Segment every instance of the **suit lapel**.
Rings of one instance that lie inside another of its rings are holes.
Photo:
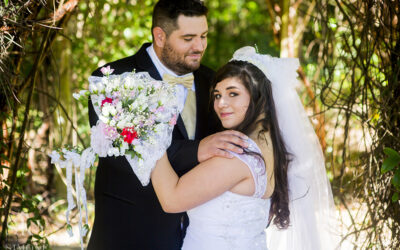
[[[196,109],[197,107],[196,116],[196,121],[195,138],[199,138],[203,136],[201,136],[204,132],[204,124],[207,124],[207,116],[208,106],[209,94],[209,90],[206,86],[210,85],[209,84],[205,78],[204,78],[199,69],[194,72],[195,85],[196,93]]]
[[[183,119],[182,119],[181,115],[179,115],[176,126],[180,131],[184,137],[185,139],[189,139],[186,129],[184,125]]]
[[[136,72],[141,72],[145,71],[148,72],[151,77],[157,80],[162,80],[161,76],[160,75],[152,61],[146,49],[152,44],[150,43],[145,43],[136,54],[136,63],[134,64],[138,65],[136,69]]]

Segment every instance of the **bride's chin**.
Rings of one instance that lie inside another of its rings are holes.
[[[229,129],[233,129],[234,127],[235,126],[226,125],[222,124],[223,128],[229,130]]]

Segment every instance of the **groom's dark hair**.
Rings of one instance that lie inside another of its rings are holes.
[[[208,12],[207,8],[202,1],[198,0],[159,0],[155,6],[153,11],[152,24],[152,31],[154,27],[160,27],[166,34],[168,36],[175,30],[178,28],[177,21],[179,15],[182,15],[190,17],[196,16],[206,16]]]

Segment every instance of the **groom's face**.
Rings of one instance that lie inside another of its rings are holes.
[[[207,46],[207,40],[208,28],[207,21],[205,16],[191,17],[180,15],[177,20],[177,29],[171,32],[167,38],[164,46],[162,50],[161,59],[165,65],[179,75],[190,73],[199,68],[201,60]]]

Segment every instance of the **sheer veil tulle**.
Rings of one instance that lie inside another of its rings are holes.
[[[262,70],[271,82],[277,117],[283,138],[288,150],[292,154],[292,159],[288,169],[290,224],[288,229],[281,230],[271,224],[267,229],[267,244],[269,249],[277,250],[292,249],[301,250],[338,249],[337,245],[338,241],[335,233],[334,206],[331,188],[326,174],[324,158],[319,141],[317,137],[296,91],[299,82],[297,78],[297,70],[299,66],[299,60],[295,58],[275,58],[268,55],[257,54],[253,47],[244,47],[235,52],[232,60],[246,61],[253,64]]]

